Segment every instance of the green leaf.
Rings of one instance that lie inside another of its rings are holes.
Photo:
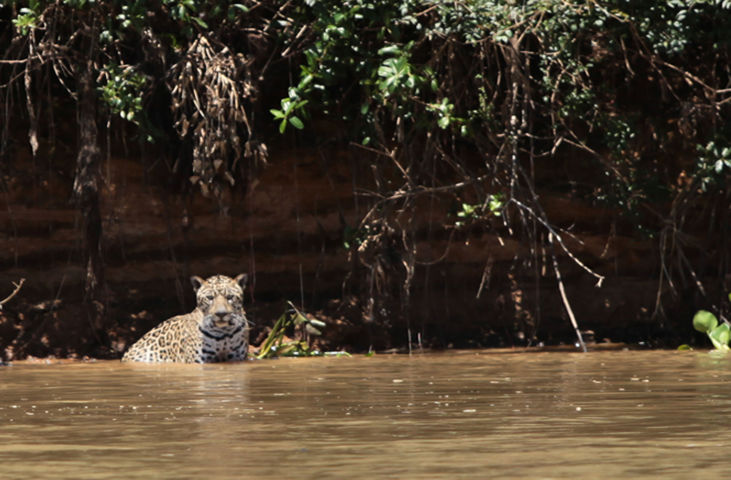
[[[303,123],[298,117],[294,116],[293,116],[289,118],[289,122],[296,128],[300,130],[304,129],[304,125]]]
[[[201,19],[197,17],[191,17],[191,19],[197,23],[201,28],[205,28],[207,29],[208,27],[207,23]]]
[[[400,47],[397,45],[389,45],[378,50],[378,55],[389,55],[394,54],[400,52]]]
[[[307,317],[297,310],[295,310],[295,314],[293,317],[293,323],[296,325],[306,324],[310,322],[309,321]]]
[[[677,350],[682,351],[690,351],[694,349],[687,344],[683,344],[679,346],[678,346]]]
[[[305,326],[307,333],[311,335],[318,336],[322,335],[322,331],[317,328],[308,322]]]
[[[709,334],[709,336],[715,348],[719,350],[729,350],[729,346],[728,344],[731,337],[731,330],[726,322],[714,328]]]
[[[326,327],[326,323],[316,319],[311,319],[310,318],[309,323],[318,328],[324,328]]]
[[[709,334],[717,327],[718,321],[716,317],[710,312],[703,310],[699,310],[693,318],[693,326],[697,331]]]

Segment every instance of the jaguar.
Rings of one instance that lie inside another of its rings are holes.
[[[245,360],[248,352],[249,336],[249,325],[243,305],[243,298],[247,280],[247,274],[241,274],[233,278],[222,275],[212,276],[206,279],[196,276],[190,277],[196,294],[197,306],[192,312],[170,318],[148,332],[132,345],[124,355],[121,361],[128,362],[161,362],[206,363]]]

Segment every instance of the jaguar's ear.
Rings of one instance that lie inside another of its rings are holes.
[[[193,286],[195,292],[197,292],[202,285],[203,285],[204,281],[203,279],[197,276],[192,276],[190,279]]]
[[[243,290],[247,289],[246,288],[247,283],[248,279],[248,275],[246,273],[242,273],[234,278],[235,282],[239,284]]]

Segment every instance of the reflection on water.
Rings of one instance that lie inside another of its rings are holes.
[[[731,403],[731,359],[698,352],[612,352],[581,354],[465,352],[408,357],[394,356],[277,360],[239,364],[150,366],[109,362],[63,365],[18,365],[0,369],[0,479],[116,478],[261,478],[272,474],[279,478],[567,478],[687,478],[731,473],[729,424],[724,417]]]

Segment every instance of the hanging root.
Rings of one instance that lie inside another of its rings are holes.
[[[553,266],[558,284],[559,291],[564,305],[566,309],[573,327],[577,336],[577,340],[583,352],[586,353],[587,349],[586,345],[584,341],[576,319],[567,296],[565,290],[555,253],[552,251],[551,255]],[[550,245],[553,247],[553,234],[549,233],[548,237]]]

